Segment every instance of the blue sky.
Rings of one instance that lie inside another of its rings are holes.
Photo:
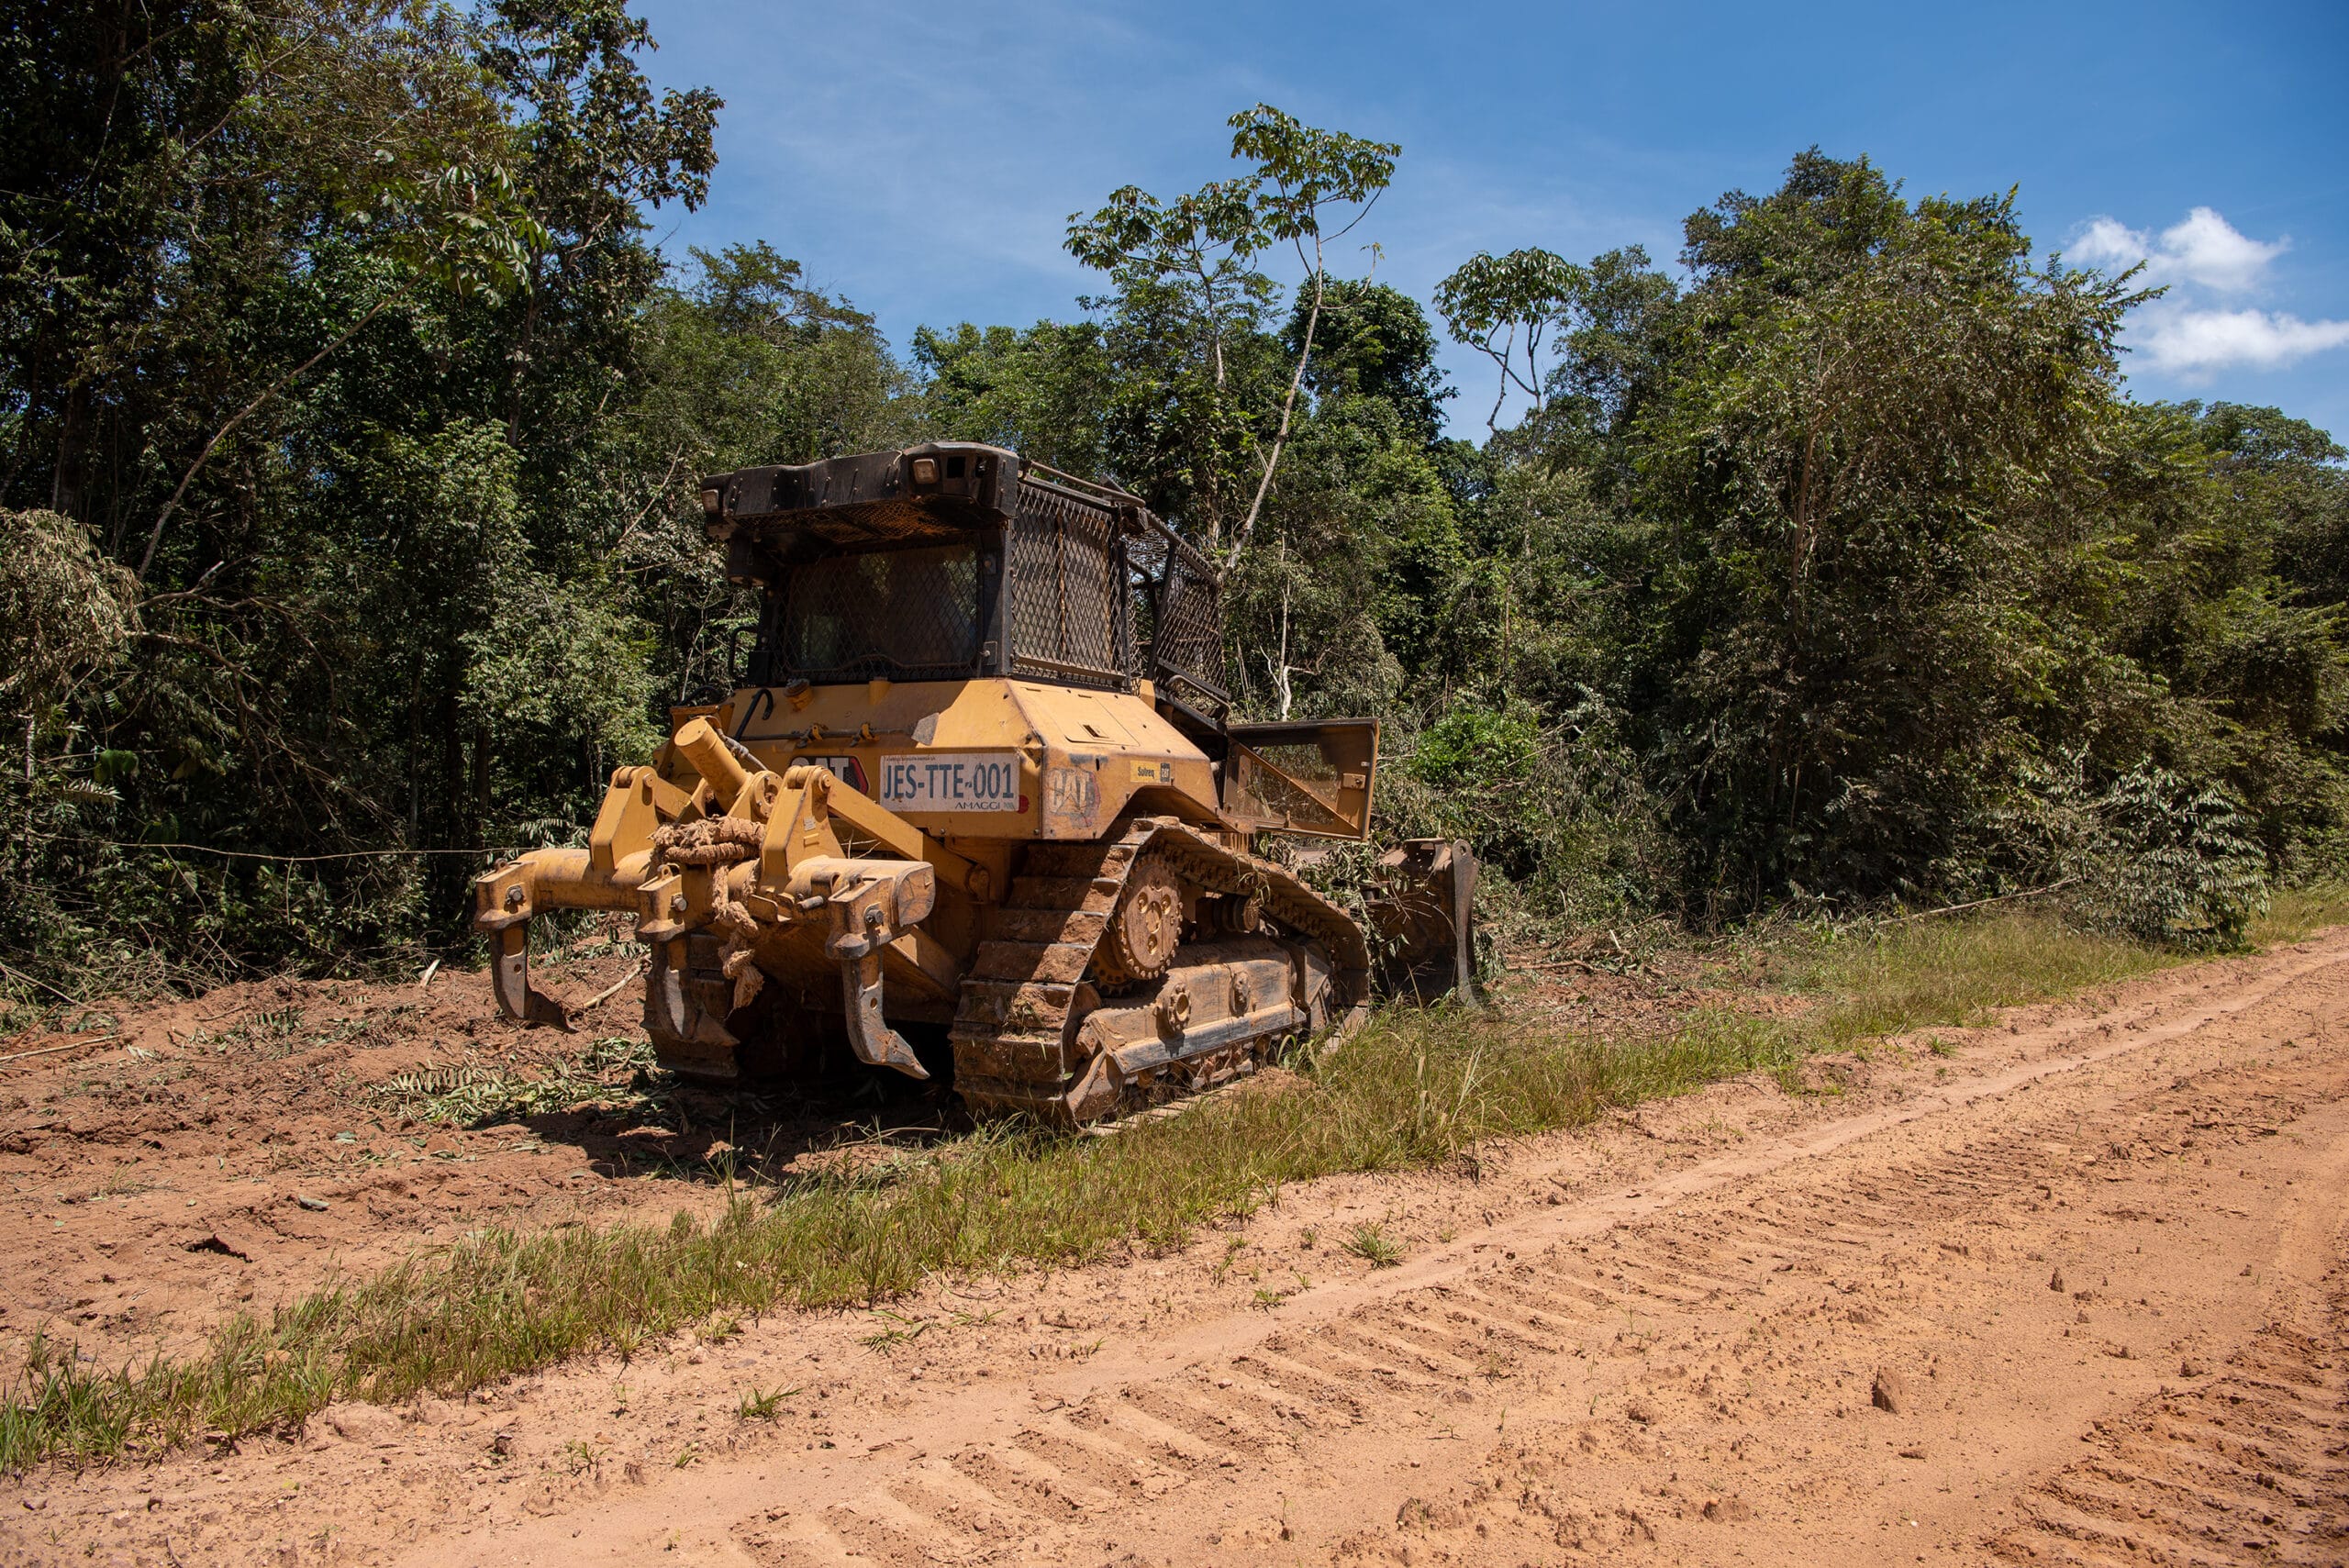
[[[1157,5],[870,0],[852,6],[732,0],[638,0],[662,48],[647,63],[662,84],[708,84],[726,97],[712,199],[699,213],[654,215],[668,252],[764,238],[877,317],[900,347],[917,326],[1073,317],[1077,295],[1098,283],[1060,250],[1066,217],[1129,182],[1169,196],[1230,172],[1226,117],[1262,99],[1312,123],[1403,144],[1395,184],[1356,236],[1382,246],[1379,277],[1418,296],[1474,251],[1539,245],[1575,259],[1635,241],[1664,261],[1677,253],[1680,218],[1733,187],[1767,192],[1799,148],[1872,157],[1916,195],[2019,190],[2025,227],[2041,247],[2116,266],[2143,258],[2172,294],[2131,324],[2130,383],[2137,395],[2272,403],[2349,437],[2349,4],[1889,6]],[[1479,434],[1493,373],[1472,352],[1451,350],[1455,432]]]

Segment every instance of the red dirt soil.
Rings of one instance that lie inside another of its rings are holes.
[[[0,1562],[529,1564],[650,1561],[771,1565],[904,1562],[1375,1563],[1965,1562],[2349,1562],[2349,930],[2261,956],[2192,966],[1986,1028],[1813,1069],[1836,1093],[1789,1096],[1766,1079],[1733,1081],[1584,1130],[1492,1146],[1455,1173],[1316,1181],[1182,1252],[1055,1273],[937,1281],[882,1319],[865,1313],[775,1314],[733,1336],[577,1364],[465,1399],[330,1409],[287,1437],[0,1482]],[[185,1341],[230,1304],[282,1301],[337,1264],[365,1268],[485,1216],[538,1225],[718,1206],[698,1154],[727,1132],[719,1102],[671,1108],[679,1128],[642,1133],[596,1109],[466,1133],[398,1125],[378,1086],[425,1063],[548,1062],[580,1043],[491,1023],[475,976],[454,975],[397,1015],[383,991],[254,987],[125,1018],[122,1040],[0,1071],[0,1172],[13,1185],[2,1332],[62,1318],[102,1356]],[[853,1117],[837,1108],[763,1123],[751,1152],[787,1162]],[[187,1030],[231,1004],[302,1021],[220,1050]],[[1378,1222],[1405,1258],[1380,1269],[1338,1245],[1357,1223]],[[614,960],[565,977],[581,998],[626,973]],[[616,1000],[581,1038],[625,1031],[629,1005]],[[781,1391],[768,1420],[740,1414],[745,1394]]]

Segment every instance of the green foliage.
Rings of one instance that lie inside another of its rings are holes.
[[[2113,335],[2135,296],[2121,283],[2034,261],[2008,196],[1910,202],[1866,160],[1842,163],[1812,151],[1765,197],[1735,193],[1688,219],[1686,291],[1620,251],[1574,269],[1532,252],[1472,261],[1439,294],[1456,337],[1491,352],[1518,333],[1520,390],[1532,389],[1529,344],[1555,346],[1539,404],[1455,481],[1489,585],[1444,617],[1447,639],[1474,637],[1475,617],[1510,629],[1474,668],[1493,688],[1553,713],[1598,695],[1638,772],[1686,914],[1722,918],[1787,895],[1960,897],[2063,874],[2047,846],[2011,830],[2050,810],[2048,759],[2074,756],[2078,788],[2110,801],[2094,922],[2181,941],[2235,940],[2268,873],[2309,859],[2349,817],[2342,763],[2348,688],[2338,573],[2317,557],[2338,539],[2349,488],[2329,438],[2271,411],[2137,406],[2120,396]],[[2162,798],[2203,799],[2207,830],[2127,835],[2118,802],[2163,769]],[[1506,548],[1530,475],[1570,487],[1542,497],[1548,551]],[[2127,892],[2118,868],[2141,854],[2146,885]]]
[[[1531,706],[1520,704],[1497,711],[1463,703],[1421,731],[1405,769],[1409,778],[1424,786],[1423,809],[1430,834],[1466,839],[1485,863],[1513,881],[1523,882],[1537,873],[1555,816],[1553,759]]]
[[[701,535],[701,475],[945,437],[989,441],[1130,487],[1227,564],[1225,676],[1243,717],[1375,714],[1386,724],[1381,831],[1459,833],[1475,842],[1513,918],[1734,920],[1780,902],[1954,901],[2067,878],[2076,919],[2182,944],[2239,941],[2271,885],[2349,867],[2349,472],[2332,438],[2273,408],[2136,405],[2122,394],[2113,340],[2130,286],[2036,257],[2007,195],[1911,200],[1870,161],[1798,153],[1776,191],[1731,194],[1687,220],[1681,279],[1631,246],[1575,262],[1534,243],[1470,258],[1436,289],[1436,314],[1499,373],[1483,444],[1447,439],[1429,311],[1390,285],[1332,274],[1327,249],[1368,221],[1399,150],[1255,105],[1227,122],[1237,173],[1166,202],[1130,185],[1069,224],[1067,250],[1105,281],[1076,321],[919,329],[901,361],[868,317],[764,242],[663,262],[646,215],[708,194],[718,101],[647,81],[648,29],[617,0],[304,0],[275,12],[178,0],[123,15],[120,46],[43,13],[0,38],[9,134],[0,147],[0,695],[27,720],[31,762],[0,769],[9,964],[48,983],[190,984],[262,966],[333,967],[459,949],[474,851],[583,835],[609,769],[651,749],[671,706],[726,688],[729,646],[758,613]],[[164,842],[284,858],[196,858]]]
[[[1499,713],[1462,705],[1422,731],[1408,765],[1411,773],[1437,788],[1515,793],[1530,783],[1541,758],[1541,733],[1531,711],[1522,707]]]
[[[2097,789],[2087,779],[2084,755],[2075,752],[2065,768],[2028,767],[2004,826],[2006,843],[2027,845],[2030,873],[2066,888],[2065,903],[2082,925],[2135,940],[2189,947],[2240,947],[2271,899],[2270,862],[2250,817],[2226,792],[2150,763],[2140,764]]]
[[[1113,379],[1105,333],[1095,324],[1039,323],[1026,329],[962,324],[950,334],[928,328],[917,330],[912,343],[914,361],[926,379],[927,416],[941,436],[1007,446],[1035,461],[1080,475],[1112,472],[1109,424],[1102,393]]]
[[[0,701],[53,701],[59,687],[77,674],[111,666],[139,628],[135,582],[98,550],[83,526],[54,512],[0,512]]]
[[[2268,862],[2247,817],[2218,787],[2194,784],[2166,770],[2143,765],[2116,779],[2100,805],[2100,832],[2093,843],[2092,900],[2086,907],[2100,922],[2140,939],[2221,947],[2240,946],[2254,918],[2266,909],[2268,893]]]
[[[1252,165],[1247,174],[1216,182],[1167,204],[1132,185],[1119,188],[1091,217],[1072,214],[1064,246],[1074,258],[1115,280],[1109,337],[1119,369],[1140,368],[1116,350],[1124,339],[1152,367],[1142,402],[1115,424],[1112,457],[1123,482],[1172,515],[1189,517],[1208,550],[1235,567],[1248,544],[1275,474],[1310,359],[1328,283],[1325,246],[1358,226],[1391,180],[1400,147],[1308,126],[1261,102],[1230,117],[1231,158]],[[1277,245],[1292,248],[1306,273],[1307,318],[1273,421],[1271,343],[1262,329],[1276,296],[1273,282],[1252,266],[1257,256]]]
[[[1391,410],[1400,424],[1402,439],[1433,449],[1441,440],[1443,403],[1454,395],[1435,366],[1436,339],[1420,305],[1386,284],[1332,277],[1324,284],[1313,352],[1305,356],[1305,337],[1313,314],[1310,295],[1297,298],[1281,338],[1284,351],[1306,360],[1305,384],[1326,406],[1352,398],[1365,399]]]
[[[1528,247],[1497,257],[1480,251],[1438,284],[1434,301],[1453,337],[1492,358],[1500,372],[1499,390],[1486,427],[1497,433],[1499,411],[1512,387],[1540,405],[1548,378],[1540,362],[1545,339],[1564,324],[1586,281],[1582,270],[1548,250]],[[1515,361],[1522,355],[1522,372]]]
[[[863,317],[799,285],[796,267],[762,247],[704,259],[698,285],[673,288],[647,239],[649,208],[702,200],[713,163],[714,96],[653,89],[638,65],[650,33],[615,0],[510,0],[462,13],[409,0],[310,0],[271,13],[191,0],[123,15],[122,28],[25,26],[0,44],[11,91],[0,210],[0,389],[8,453],[0,485],[14,544],[5,590],[44,607],[8,617],[10,679],[41,690],[26,769],[4,773],[13,897],[0,923],[15,967],[71,983],[85,965],[115,965],[121,983],[223,977],[246,966],[334,968],[461,941],[469,850],[582,832],[610,767],[652,745],[662,705],[716,676],[726,628],[748,614],[700,541],[695,483],[703,463],[802,459],[900,435],[907,379]],[[284,860],[180,857],[138,841],[193,842]]]
[[[2071,509],[2064,481],[2092,458],[2123,296],[2109,284],[2028,272],[2006,207],[1922,203],[1913,213],[1861,169],[1819,197],[1738,205],[1692,249],[1702,284],[1692,298],[1710,347],[1648,420],[1650,483],[1670,516],[1642,612],[1658,632],[1640,672],[1664,752],[1700,782],[1684,810],[1712,855],[1698,873],[1720,891],[1750,896],[1782,878],[1843,887],[1887,886],[1970,808],[1991,768],[2017,754],[2024,722],[2061,657],[2032,612],[2029,565],[2013,554]],[[1803,276],[1747,275],[1754,245],[1784,243]],[[1871,223],[1871,248],[1854,256],[1846,206]]]

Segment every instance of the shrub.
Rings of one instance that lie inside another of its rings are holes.
[[[2120,776],[2097,803],[2094,831],[2077,862],[2081,888],[2073,906],[2092,926],[2144,940],[2196,947],[2241,946],[2253,920],[2267,907],[2270,886],[2267,862],[2252,820],[2235,800],[2215,786],[2192,782],[2148,762]]]

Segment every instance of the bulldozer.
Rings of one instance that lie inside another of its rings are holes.
[[[844,1057],[918,1078],[946,1076],[974,1117],[1025,1115],[1064,1127],[1106,1121],[1248,1074],[1285,1042],[1347,1029],[1382,981],[1423,993],[1469,986],[1475,862],[1464,845],[1421,840],[1390,851],[1354,915],[1263,847],[1270,835],[1364,841],[1378,761],[1375,719],[1242,724],[1222,679],[1220,578],[1211,562],[1137,497],[981,443],[932,444],[715,475],[700,486],[705,528],[733,583],[756,592],[759,618],[728,647],[723,700],[672,709],[671,736],[652,762],[615,770],[584,847],[537,849],[476,879],[474,925],[489,940],[495,1000],[513,1019],[567,1027],[564,1009],[531,984],[529,922],[546,910],[625,911],[647,953],[643,1023],[663,1068],[717,1085],[816,1079]]]

